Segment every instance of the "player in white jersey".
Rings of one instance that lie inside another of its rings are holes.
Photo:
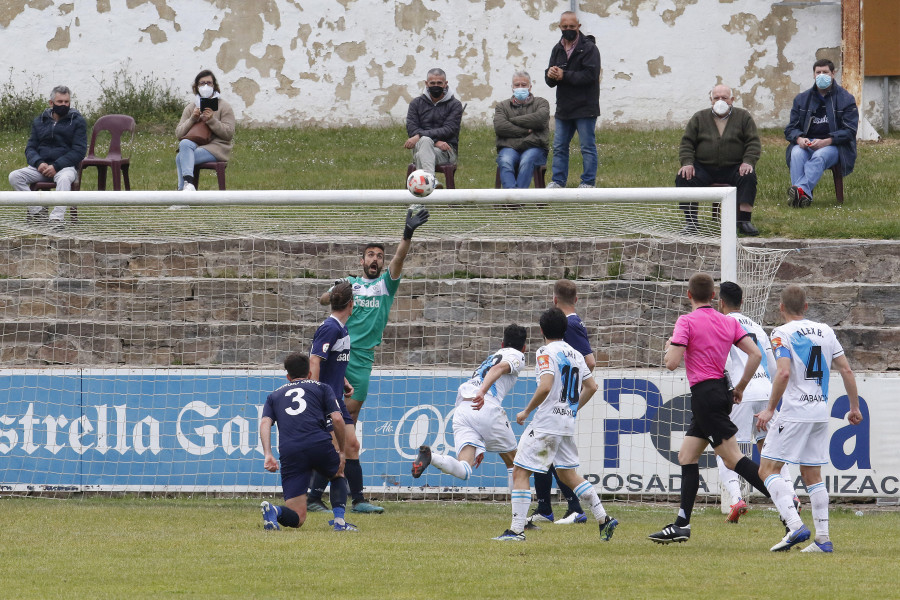
[[[724,314],[737,320],[762,353],[761,363],[744,392],[742,401],[731,408],[730,419],[738,427],[737,440],[742,446],[742,452],[747,453],[750,444],[755,443],[761,451],[766,432],[761,430],[756,426],[755,415],[764,409],[770,396],[771,388],[771,379],[775,370],[775,360],[768,336],[759,324],[740,312],[742,301],[742,289],[734,282],[724,282],[720,285],[719,298],[719,310]],[[740,481],[737,473],[727,468],[721,458],[716,457],[721,482],[731,497],[730,509],[726,521],[730,523],[737,523],[741,515],[746,514],[749,504],[742,498]],[[747,361],[747,355],[737,347],[732,346],[726,361],[725,370],[730,382],[740,379]],[[782,469],[781,474],[793,489],[789,467],[785,464]],[[799,500],[794,495],[795,505],[799,507]]]
[[[821,465],[828,463],[829,380],[831,365],[836,366],[841,377],[851,406],[846,418],[854,426],[862,422],[855,376],[833,331],[828,325],[806,319],[804,315],[808,307],[805,292],[800,286],[790,285],[782,292],[780,309],[786,324],[774,329],[771,338],[777,365],[777,371],[768,405],[758,416],[758,427],[769,430],[761,454],[760,475],[764,479],[773,501],[789,531],[771,550],[784,551],[808,539],[811,534],[800,518],[791,500],[792,492],[778,473],[784,463],[799,464],[801,476],[807,488],[816,532],[814,542],[805,548],[803,552],[833,552],[833,546],[829,536],[828,510],[829,496],[821,475]],[[772,418],[779,399],[782,403],[778,416]]]
[[[526,408],[517,415],[516,422],[522,426],[532,411],[536,411],[533,419],[520,438],[513,469],[512,518],[510,528],[494,539],[502,541],[523,541],[527,514],[531,502],[530,479],[532,473],[546,471],[554,464],[559,478],[575,492],[579,498],[591,507],[591,512],[599,523],[601,539],[608,542],[619,522],[607,514],[594,487],[576,472],[579,462],[575,438],[575,420],[578,410],[588,402],[597,390],[598,386],[580,353],[563,341],[568,322],[562,310],[555,307],[544,312],[540,318],[540,326],[546,344],[537,350],[536,371],[538,386]]]
[[[417,457],[412,466],[412,476],[419,479],[430,463],[444,472],[464,480],[470,477],[473,469],[480,465],[486,451],[498,453],[508,469],[508,482],[511,482],[513,461],[516,451],[516,440],[502,405],[503,398],[514,386],[525,363],[524,352],[527,336],[525,328],[516,324],[510,324],[505,329],[501,349],[485,359],[468,380],[459,386],[453,417],[453,433],[457,458],[447,455],[433,454],[429,446],[421,446]]]

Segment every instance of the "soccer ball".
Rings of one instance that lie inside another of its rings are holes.
[[[425,197],[431,194],[435,187],[435,178],[433,174],[423,170],[414,170],[409,176],[407,180],[407,188],[411,194],[420,198]]]

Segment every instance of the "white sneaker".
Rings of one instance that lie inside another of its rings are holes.
[[[193,192],[197,191],[194,185],[190,183],[186,182],[185,181],[182,192],[183,191],[188,192]]]
[[[552,181],[546,185],[546,189],[558,189],[563,188],[563,186],[554,181]]]
[[[65,223],[63,219],[58,219],[50,218],[48,221],[48,227],[53,230],[57,230],[57,231],[65,229]]]
[[[171,205],[168,210],[181,210],[188,209],[191,207],[188,205]]]
[[[578,186],[578,188],[585,189],[592,189],[596,187],[593,185],[588,184],[584,183],[580,183]]]
[[[572,511],[574,512],[569,513],[563,518],[556,520],[555,523],[557,525],[582,524],[586,523],[587,519],[585,513],[581,513]]]

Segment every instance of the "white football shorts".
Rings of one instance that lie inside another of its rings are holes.
[[[555,469],[576,469],[580,465],[574,436],[564,436],[556,434],[535,432],[530,424],[520,437],[514,464],[532,472],[546,473],[551,465],[555,465]]]
[[[743,443],[751,442],[754,443],[766,437],[766,432],[759,430],[756,426],[756,420],[754,415],[764,410],[769,400],[751,400],[742,402],[733,406],[729,417],[738,428],[737,441]]]
[[[494,403],[486,402],[481,409],[477,411],[473,410],[471,402],[465,400],[456,406],[453,416],[453,434],[457,456],[465,446],[470,445],[476,449],[476,456],[486,451],[491,452],[503,453],[512,451],[516,449],[516,439],[505,411],[502,407]]]
[[[768,432],[761,453],[761,457],[779,462],[809,466],[816,466],[829,464],[828,449],[828,422],[801,422],[780,420],[776,417],[769,425]]]

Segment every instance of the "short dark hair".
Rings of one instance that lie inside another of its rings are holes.
[[[577,289],[575,283],[568,279],[560,279],[555,282],[554,287],[554,294],[559,300],[568,305],[574,305],[577,299]]]
[[[525,328],[513,322],[504,329],[503,340],[504,347],[513,348],[520,351],[524,351],[525,344],[527,340],[527,332]]]
[[[791,284],[782,291],[781,298],[781,302],[790,314],[800,316],[804,315],[807,303],[805,290],[800,286],[795,284]]]
[[[563,339],[568,325],[568,320],[562,310],[557,307],[552,307],[542,313],[539,322],[542,333],[547,340],[558,340]]]
[[[208,76],[211,76],[213,80],[213,87],[215,92],[220,92],[219,85],[215,76],[213,72],[207,69],[204,69],[195,76],[194,81],[192,87],[194,93],[199,94],[198,86],[201,79]]]
[[[332,311],[338,311],[347,307],[353,300],[353,287],[350,282],[344,281],[334,286],[330,294],[330,303]]]
[[[815,61],[813,66],[813,70],[819,67],[828,67],[833,74],[835,71],[835,65],[831,60],[823,58]]]
[[[742,298],[743,294],[742,289],[739,285],[733,282],[728,281],[721,283],[719,290],[719,299],[730,307],[735,308],[739,308],[742,303]]]
[[[713,298],[715,286],[713,279],[708,273],[698,272],[691,277],[688,283],[688,289],[693,300],[697,302],[708,302]]]
[[[284,367],[291,379],[301,379],[306,378],[309,374],[309,366],[310,364],[309,357],[305,354],[299,352],[295,352],[287,356],[284,361]]]
[[[363,247],[362,254],[365,255],[366,251],[371,248],[377,248],[384,252],[385,252],[385,245],[380,242],[370,242]]]

